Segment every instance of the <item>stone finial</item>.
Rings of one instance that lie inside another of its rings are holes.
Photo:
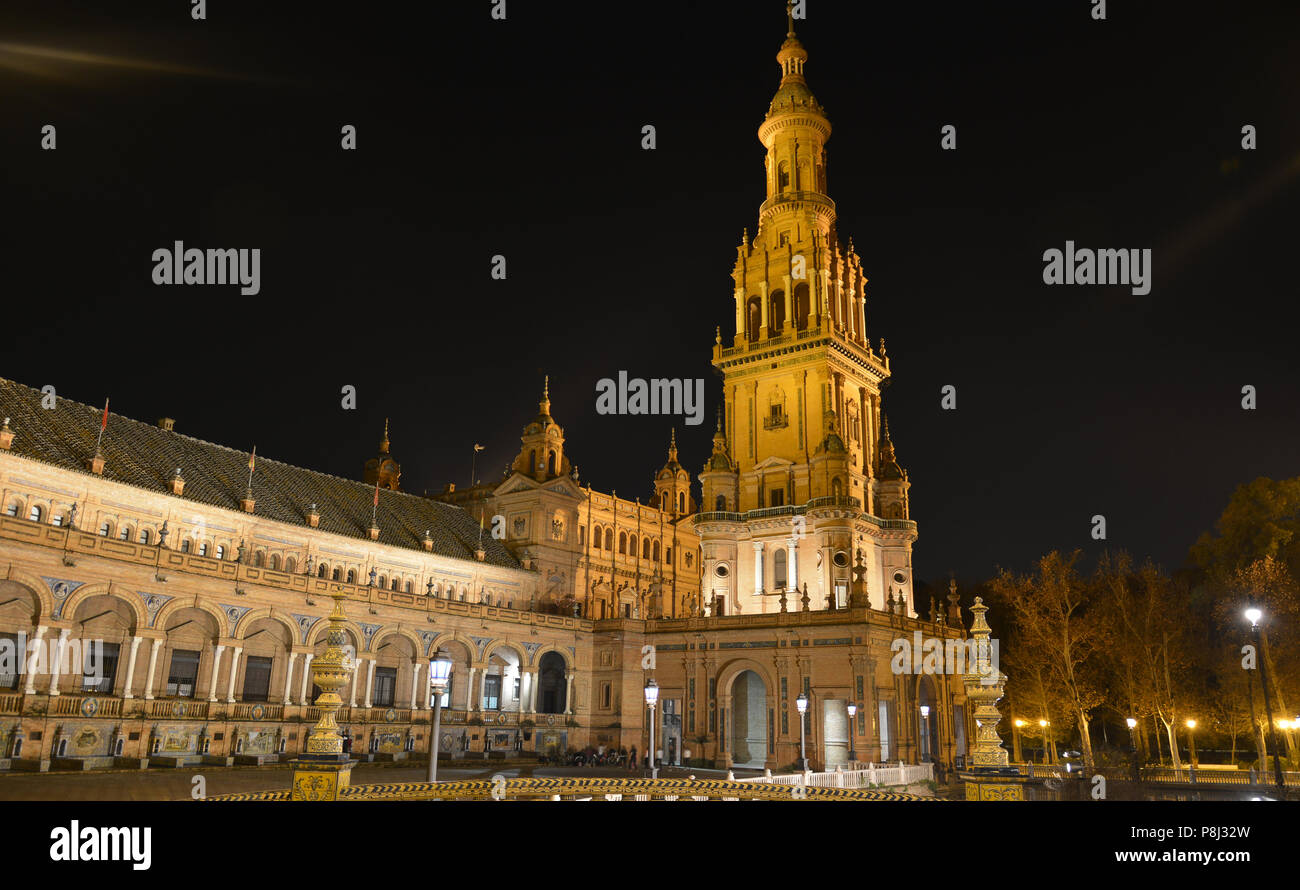
[[[426,530],[422,538],[422,546],[425,551],[432,551],[433,547],[433,540],[431,534],[431,530],[426,529]]]
[[[6,416],[3,420],[3,424],[0,428],[0,449],[10,451],[14,437],[14,433],[10,426],[10,418]]]
[[[168,482],[169,489],[174,496],[181,496],[184,490],[185,482],[180,467],[176,467]]]
[[[312,503],[307,514],[307,521],[309,526],[313,528],[319,527],[320,514],[316,503]]]
[[[104,471],[106,461],[104,457],[101,453],[96,453],[87,463],[88,468],[93,474],[102,476]]]
[[[379,536],[380,530],[378,526],[373,523],[367,530],[368,535],[371,540],[377,540]]]
[[[780,592],[779,603],[781,613],[787,613],[787,597],[785,588],[783,587]]]
[[[246,489],[245,496],[241,499],[240,504],[242,510],[247,513],[253,513],[255,508],[255,502],[251,488]]]
[[[810,612],[810,597],[808,591],[807,582],[804,582],[801,600],[802,605],[801,612]]]

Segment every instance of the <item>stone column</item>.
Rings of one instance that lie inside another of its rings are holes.
[[[754,581],[754,595],[761,595],[763,592],[763,543],[758,541],[753,542],[755,565],[754,572],[755,576]]]
[[[43,645],[43,637],[48,627],[39,624],[36,629],[36,633],[31,644],[31,657],[27,659],[26,669],[27,675],[25,694],[30,695],[36,694],[35,682],[40,660],[40,655]]]
[[[133,636],[131,646],[125,683],[124,699],[130,699],[134,697],[132,689],[136,665],[137,655],[139,646],[143,638],[139,636]]]
[[[374,675],[377,664],[377,660],[373,658],[369,660],[365,693],[364,706],[367,710],[372,707],[373,695],[373,683]]]
[[[286,706],[292,704],[291,697],[292,680],[294,664],[296,660],[298,653],[290,650],[286,671],[283,695],[283,701]]]
[[[797,538],[792,535],[787,542],[787,566],[788,582],[787,586],[792,589],[798,589],[797,554]]]
[[[309,685],[311,674],[310,666],[314,657],[314,653],[309,652],[304,654],[304,664],[302,677],[300,687],[300,704],[305,705],[309,705],[312,703],[308,700],[309,690]]]
[[[526,709],[528,713],[532,714],[536,713],[536,698],[539,675],[537,670],[527,672],[527,688]]]
[[[361,660],[359,658],[354,661],[351,673],[351,686],[349,700],[349,707],[354,708],[357,706],[357,677],[360,667]]]
[[[574,675],[572,671],[566,669],[566,705],[565,714],[570,715],[573,713],[573,697],[572,692]]]
[[[235,686],[240,656],[242,653],[242,647],[235,647],[233,651],[229,674],[227,694],[227,703],[234,703],[235,699],[234,696]]]
[[[152,644],[144,694],[145,700],[152,700],[154,697],[154,684],[156,668],[158,656],[164,641],[160,638],[155,638]]]
[[[219,667],[222,655],[225,649],[225,645],[219,644],[215,647],[214,657],[211,667],[209,686],[209,695],[208,702],[214,702],[217,700],[217,684],[219,673]]]
[[[427,710],[433,708],[432,693],[432,688],[427,678],[426,680],[422,698],[423,704],[422,708]],[[431,661],[426,663],[430,665],[430,672],[429,676],[431,677]]]
[[[768,286],[766,281],[759,282],[760,292],[760,324],[759,339],[766,339],[769,335],[770,327],[768,303]]]
[[[467,713],[472,713],[476,710],[474,699],[475,675],[478,669],[474,666],[470,666],[468,680],[466,688],[466,709]]]
[[[419,678],[424,664],[418,661],[413,664],[413,669],[412,686],[410,700],[410,709],[415,711],[417,704],[417,695],[419,691]]]
[[[797,320],[795,316],[793,298],[793,293],[791,287],[791,280],[789,275],[782,276],[784,292],[785,328],[787,332],[797,330]]]
[[[479,687],[477,691],[478,700],[480,708],[485,697],[486,680],[488,673],[486,665],[480,672]],[[498,701],[498,706],[500,702],[500,695]],[[502,690],[502,696],[505,690]]]
[[[50,671],[51,677],[50,681],[49,694],[54,697],[60,694],[58,686],[67,640],[70,634],[70,629],[66,628],[60,630],[52,665]]]
[[[746,333],[746,316],[744,292],[743,289],[737,289],[735,293],[736,309],[736,340],[741,340],[745,339]]]

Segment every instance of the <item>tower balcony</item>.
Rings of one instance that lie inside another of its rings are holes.
[[[762,203],[759,213],[760,228],[767,218],[780,210],[805,209],[824,212],[834,219],[836,212],[836,205],[832,199],[818,192],[806,191],[785,191],[772,196]]]

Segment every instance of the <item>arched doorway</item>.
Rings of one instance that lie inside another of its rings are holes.
[[[764,767],[767,757],[767,697],[765,684],[760,676],[753,670],[746,670],[739,674],[732,683],[732,760],[735,767],[760,769]]]
[[[919,679],[917,690],[918,751],[918,762],[938,761],[939,743],[939,728],[940,716],[937,706],[937,698],[934,682],[930,676],[922,675]]]
[[[565,659],[553,650],[544,654],[539,661],[538,681],[539,685],[537,701],[538,713],[545,714],[564,714],[566,705]]]

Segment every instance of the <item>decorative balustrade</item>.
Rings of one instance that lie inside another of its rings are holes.
[[[744,782],[765,782],[783,785],[803,785],[808,787],[857,789],[888,786],[904,786],[934,780],[933,763],[907,764],[901,762],[894,766],[869,764],[865,769],[785,774],[738,780]]]

